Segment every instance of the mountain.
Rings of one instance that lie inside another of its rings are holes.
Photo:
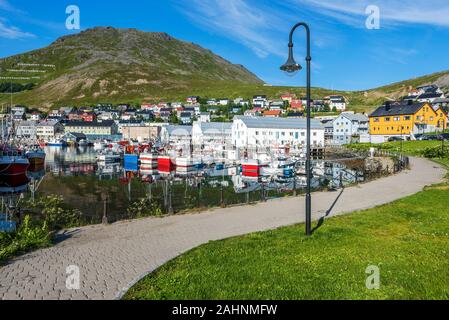
[[[110,27],[97,27],[74,35],[64,36],[45,48],[6,58],[0,60],[0,76],[7,77],[31,78],[19,82],[35,82],[36,86],[33,90],[17,94],[16,103],[23,102],[35,106],[50,107],[55,104],[68,103],[79,104],[85,102],[125,101],[129,99],[144,99],[155,100],[181,92],[195,91],[203,86],[227,86],[229,83],[259,85],[264,82],[242,66],[233,64],[219,56],[197,45],[178,40],[165,33],[156,33],[144,32],[133,29],[117,29]]]
[[[6,58],[0,59],[0,93],[5,86],[1,84],[9,81],[1,78],[16,77],[25,79],[12,81],[16,82],[15,88],[32,88],[13,95],[13,103],[44,109],[69,105],[76,106],[97,103],[133,103],[167,101],[179,101],[190,95],[214,98],[234,98],[239,97],[250,98],[254,95],[264,94],[274,99],[285,93],[295,93],[299,96],[305,96],[305,89],[301,87],[285,87],[267,86],[255,75],[242,66],[233,64],[198,45],[178,40],[165,33],[156,33],[144,32],[133,29],[117,29],[110,27],[97,27],[74,35],[64,36],[45,48]],[[398,99],[407,94],[410,89],[421,85],[436,84],[449,92],[449,70],[365,91],[336,91],[314,87],[312,93],[315,100],[331,94],[343,95],[349,100],[349,110],[369,112],[386,100]],[[0,94],[0,103],[10,103],[10,94]]]

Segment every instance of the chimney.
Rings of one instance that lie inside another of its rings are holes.
[[[391,102],[390,101],[386,101],[385,104],[385,109],[386,111],[390,111],[391,109]]]
[[[413,100],[408,100],[408,104],[409,106],[413,105]]]

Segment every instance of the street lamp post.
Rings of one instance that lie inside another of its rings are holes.
[[[307,34],[307,54],[306,58],[307,66],[307,148],[306,152],[307,156],[306,163],[307,185],[306,196],[306,235],[309,236],[312,234],[312,217],[311,210],[312,212],[311,189],[311,172],[312,174],[311,165],[311,60],[312,62],[311,52],[310,29],[307,23],[300,22],[293,27],[290,33],[288,48],[289,46],[289,54],[287,62],[280,67],[282,71],[293,74],[301,70],[302,69],[301,65],[296,62],[294,58],[293,47],[294,47],[293,40],[293,34],[298,27],[304,27]]]

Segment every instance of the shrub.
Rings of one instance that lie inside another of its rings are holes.
[[[51,243],[51,234],[45,222],[41,225],[36,226],[32,225],[30,216],[26,216],[23,223],[17,231],[13,233],[0,233],[0,261],[4,261],[15,255],[32,250],[49,246]]]
[[[65,207],[63,197],[61,196],[48,196],[40,198],[35,202],[29,204],[31,208],[38,209],[42,216],[44,221],[48,226],[50,230],[54,231],[69,228],[75,227],[81,225],[82,221],[81,220],[82,214],[79,210],[69,209]]]
[[[145,198],[142,198],[135,202],[130,205],[127,210],[128,216],[132,218],[139,218],[151,216],[160,216],[164,215],[159,205]]]

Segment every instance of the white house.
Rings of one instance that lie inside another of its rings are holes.
[[[369,118],[363,114],[347,113],[343,112],[333,123],[333,135],[334,137],[333,142],[340,145],[347,144],[352,142],[353,137],[359,137],[369,133]]]
[[[26,138],[36,137],[36,122],[32,121],[22,121],[17,127],[16,133],[17,137]]]
[[[241,117],[235,117],[232,129],[232,136],[233,144],[238,148],[273,147],[278,147],[289,146],[295,149],[299,149],[306,145],[307,124],[306,119],[288,118],[279,118],[247,117],[243,116]],[[325,142],[325,130],[320,121],[312,120],[311,135],[312,144],[315,146],[324,146]]]
[[[59,121],[55,120],[46,120],[48,121],[43,121],[39,122],[36,126],[36,133],[39,138],[46,139],[50,139],[63,133],[64,132],[64,128],[62,124]]]
[[[221,98],[223,99],[219,99],[218,104],[222,106],[226,106],[229,105],[230,101],[230,100],[226,98]]]
[[[263,95],[258,95],[260,96],[254,96],[252,101],[253,107],[259,107],[263,109],[266,109],[264,108],[268,107],[268,103],[267,96]]]
[[[438,99],[444,99],[445,97],[444,93],[440,92],[426,92],[428,93],[421,94],[421,95],[417,97],[417,101],[421,103],[433,103]]]
[[[342,96],[330,96],[329,99],[329,105],[331,109],[331,110],[335,109],[338,111],[345,111],[347,106],[345,98]]]
[[[204,113],[200,113],[198,120],[200,122],[211,122],[211,114],[208,112],[202,112]]]
[[[234,100],[234,104],[237,105],[244,107],[242,106],[244,106],[248,107],[249,105],[249,101],[244,99],[240,97]]]

